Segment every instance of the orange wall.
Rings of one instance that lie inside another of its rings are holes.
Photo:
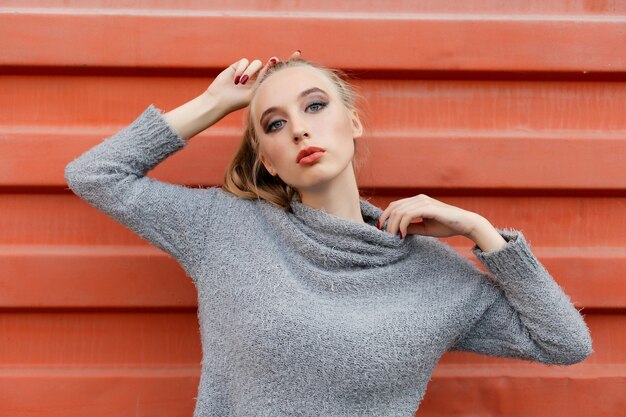
[[[242,57],[266,59],[301,49],[305,58],[353,72],[367,103],[369,162],[359,181],[364,191],[383,207],[393,200],[422,193],[486,216],[495,226],[522,229],[537,255],[582,312],[593,334],[595,353],[583,363],[565,368],[456,352],[446,354],[435,371],[418,416],[619,416],[626,407],[626,34],[626,2],[621,0],[498,1],[494,0],[375,2],[318,0],[314,2],[224,0],[220,1],[122,0],[114,9],[107,0],[0,1],[0,284],[0,416],[192,416],[201,360],[195,288],[175,261],[73,195],[64,182],[63,169],[69,161],[134,120],[151,103],[167,111],[198,95],[224,67]],[[185,150],[174,155],[149,174],[153,177],[190,186],[219,184],[240,135],[242,112],[236,112],[192,140]],[[446,241],[468,256],[469,240],[453,238]]]

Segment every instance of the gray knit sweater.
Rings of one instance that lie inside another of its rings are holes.
[[[368,416],[411,417],[418,408],[437,362],[446,351],[457,350],[564,365],[580,362],[592,353],[592,338],[582,316],[532,252],[521,231],[497,229],[508,243],[500,250],[484,253],[475,245],[472,252],[490,273],[485,273],[446,244],[435,238],[411,235],[403,239],[375,227],[382,210],[363,199],[359,200],[365,223],[340,218],[293,200],[290,213],[261,200],[243,200],[217,187],[192,188],[151,179],[144,174],[186,144],[152,104],[134,122],[68,164],[64,173],[69,186],[78,196],[175,258],[196,286],[203,357],[194,417]]]

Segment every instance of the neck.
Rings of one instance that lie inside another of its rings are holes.
[[[322,209],[328,213],[335,216],[360,222],[364,222],[360,206],[360,198],[356,181],[351,162],[346,169],[337,177],[330,181],[305,189],[299,189],[302,203],[311,207],[318,209]]]

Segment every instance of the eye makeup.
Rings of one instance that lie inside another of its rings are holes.
[[[316,113],[322,111],[328,104],[328,102],[324,100],[318,99],[317,100],[310,103],[306,106],[306,110],[307,109],[313,106],[319,106],[321,107],[317,110],[313,111],[313,113]],[[273,129],[272,130],[272,126],[281,121],[283,120],[281,119],[277,119],[279,120],[275,120],[268,122],[266,126],[262,126],[265,133],[268,134],[273,132],[277,130]]]
[[[298,99],[301,99],[309,95],[318,92],[316,93],[321,93],[321,94],[326,97],[330,97],[329,96],[325,91],[320,88],[316,87],[312,87],[303,91],[298,95]],[[259,120],[259,124],[263,127],[263,122],[266,116],[267,116],[271,113],[279,109],[278,107],[270,107],[263,112]]]

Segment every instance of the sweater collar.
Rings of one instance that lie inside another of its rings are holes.
[[[291,203],[291,212],[279,209],[262,200],[262,207],[272,226],[291,249],[321,268],[329,270],[340,270],[358,267],[363,268],[380,267],[399,261],[410,253],[410,236],[405,239],[376,228],[378,218],[383,210],[360,198],[360,207],[364,222],[339,217],[328,213],[322,209],[317,209],[303,204],[295,195]]]

